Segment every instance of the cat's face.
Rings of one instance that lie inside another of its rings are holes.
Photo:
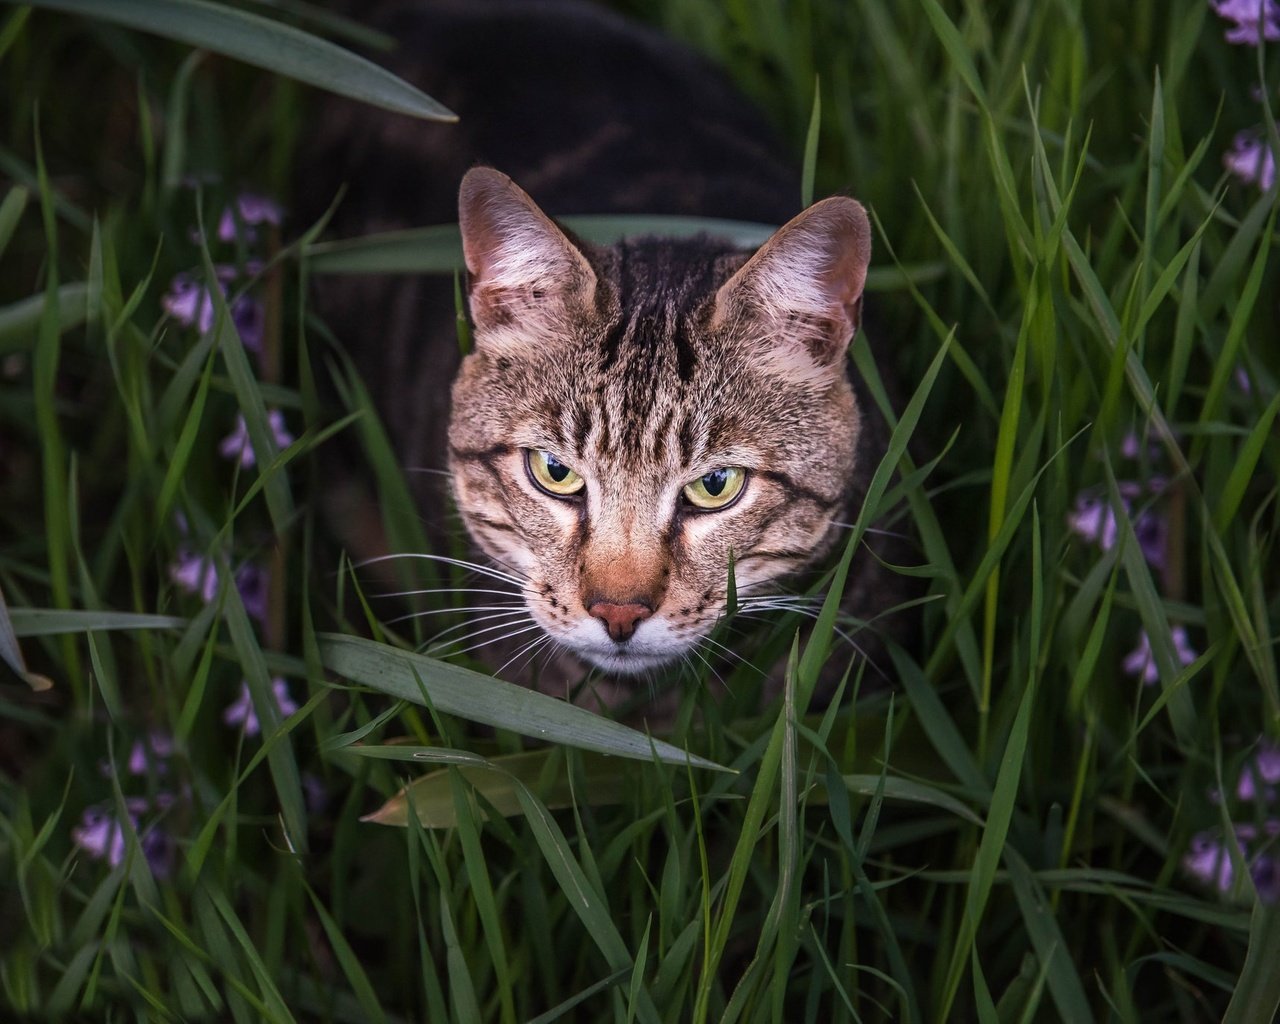
[[[869,227],[860,205],[843,198],[820,203],[779,231],[749,262],[713,243],[646,241],[588,253],[576,246],[504,175],[478,168],[462,183],[461,220],[471,286],[474,346],[454,384],[449,456],[456,501],[473,538],[499,565],[522,580],[522,595],[533,618],[552,638],[601,669],[624,675],[674,661],[706,637],[724,611],[731,560],[738,591],[749,594],[811,563],[832,544],[852,471],[859,416],[844,370],[844,351],[853,332],[869,253]]]

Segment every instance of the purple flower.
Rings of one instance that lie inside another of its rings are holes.
[[[1275,181],[1276,170],[1275,155],[1271,148],[1253,133],[1247,131],[1236,134],[1232,147],[1224,156],[1223,160],[1227,170],[1245,184],[1256,184],[1260,190],[1265,192],[1271,189]]]
[[[109,865],[113,867],[118,866],[124,860],[125,846],[124,833],[120,823],[115,817],[98,808],[89,808],[84,811],[80,825],[72,829],[72,840],[75,845],[86,852],[93,859],[106,859]]]
[[[242,295],[231,304],[230,312],[233,323],[243,345],[249,350],[257,354],[261,354],[265,325],[265,310],[262,303],[248,295]]]
[[[200,333],[207,333],[214,323],[214,305],[209,290],[185,274],[179,274],[173,279],[170,292],[161,298],[162,308],[184,326],[196,326]]]
[[[261,726],[254,708],[247,681],[243,681],[240,692],[235,701],[225,709],[223,717],[224,723],[229,726],[241,726],[246,736],[257,736],[261,731]],[[275,703],[282,717],[287,717],[298,710],[298,706],[291,698],[285,680],[275,676],[271,681],[272,691]]]
[[[1182,862],[1183,869],[1190,875],[1205,884],[1225,893],[1232,889],[1235,878],[1235,870],[1227,844],[1208,833],[1199,833],[1192,839],[1187,853]],[[1258,838],[1258,830],[1251,826],[1239,825],[1234,827],[1235,837],[1260,900],[1269,903],[1280,901],[1280,861],[1273,855],[1261,853],[1250,856],[1248,845]],[[1275,837],[1280,822],[1270,821],[1264,826],[1268,836]]]
[[[1251,760],[1242,770],[1238,781],[1236,793],[1239,799],[1247,801],[1261,800],[1266,803],[1272,803],[1276,798],[1275,784],[1280,783],[1280,747],[1264,739]]]
[[[123,863],[126,851],[125,829],[121,820],[100,806],[85,809],[80,824],[72,829],[72,842],[92,859],[105,861],[113,868]],[[173,861],[174,845],[171,838],[155,825],[139,834],[140,848],[153,874],[158,878],[168,877]],[[147,800],[140,798],[126,799],[126,812],[130,827],[137,833],[140,816],[148,810]]]
[[[1258,46],[1260,37],[1268,41],[1280,41],[1280,9],[1275,0],[1210,0],[1210,5],[1219,16],[1235,23],[1226,30],[1225,37],[1229,43]]]
[[[1214,839],[1207,833],[1201,833],[1192,838],[1188,853],[1181,862],[1185,871],[1202,882],[1223,892],[1230,891],[1234,879],[1234,869],[1230,854],[1223,843]]]
[[[253,193],[243,193],[235,200],[235,211],[229,206],[224,209],[217,228],[217,236],[221,241],[230,242],[236,239],[241,225],[245,228],[243,235],[245,242],[253,242],[257,234],[249,229],[251,226],[264,223],[279,225],[281,221],[282,211],[279,205],[267,198]],[[238,212],[239,224],[236,217]]]
[[[1164,517],[1152,511],[1146,511],[1138,515],[1133,524],[1137,541],[1148,563],[1158,570],[1163,571],[1166,563],[1168,532]]]
[[[170,578],[185,593],[198,594],[205,604],[215,599],[218,589],[218,573],[212,559],[193,555],[184,549],[179,549],[177,561],[170,566]],[[248,614],[260,622],[265,621],[267,611],[268,577],[264,568],[253,563],[247,563],[235,573],[235,584]]]
[[[1133,460],[1139,459],[1143,451],[1143,445],[1142,440],[1136,432],[1130,431],[1122,438],[1120,449],[1121,453],[1125,458]],[[1145,448],[1147,458],[1152,461],[1159,459],[1162,451],[1161,445],[1153,438],[1149,438],[1146,443]]]
[[[211,559],[194,555],[185,549],[179,548],[177,559],[169,568],[170,579],[185,592],[199,595],[204,602],[208,603],[216,596],[218,585],[217,571]]]
[[[1252,381],[1246,369],[1242,366],[1238,365],[1234,371],[1234,380],[1238,388],[1243,394],[1248,395],[1252,393]]]
[[[1148,635],[1145,630],[1140,633],[1138,646],[1123,659],[1122,668],[1127,674],[1139,677],[1145,685],[1152,685],[1158,681],[1159,675]],[[1181,626],[1174,626],[1171,631],[1170,638],[1173,644],[1176,657],[1181,665],[1189,665],[1198,657],[1197,653],[1191,648],[1185,628]]]
[[[239,460],[241,466],[246,468],[253,467],[258,461],[250,441],[245,420],[242,414],[237,414],[236,428],[219,444],[219,453],[226,458]],[[285,448],[295,440],[285,426],[282,412],[278,410],[268,410],[268,419],[277,447],[281,449]]]
[[[1068,525],[1071,530],[1088,542],[1097,543],[1105,551],[1114,546],[1117,534],[1117,522],[1113,509],[1102,499],[1081,494],[1077,497],[1075,510],[1068,514]]]
[[[235,580],[238,591],[247,613],[259,622],[265,622],[267,614],[267,605],[269,586],[269,578],[265,569],[255,563],[247,563],[236,573]]]
[[[1280,902],[1280,860],[1270,856],[1260,856],[1250,865],[1250,872],[1260,900],[1266,903],[1273,903]]]
[[[131,775],[140,776],[149,774],[162,775],[167,773],[168,767],[165,761],[173,754],[174,744],[171,736],[162,732],[154,731],[148,735],[147,740],[136,740],[131,748],[127,763],[127,769]]]

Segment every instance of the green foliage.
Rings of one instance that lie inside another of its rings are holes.
[[[282,2],[263,15],[199,1],[116,4],[58,1],[0,12],[0,593],[0,1018],[391,1021],[1270,1020],[1280,999],[1274,956],[1280,908],[1257,899],[1249,862],[1279,856],[1275,806],[1235,797],[1259,739],[1280,740],[1280,609],[1276,197],[1221,173],[1220,155],[1240,128],[1272,138],[1273,55],[1230,44],[1203,0],[963,3],[812,0],[631,0],[623,6],[711,53],[776,120],[816,196],[847,190],[869,206],[878,225],[867,328],[891,340],[905,394],[891,398],[865,345],[852,357],[897,430],[844,554],[872,527],[916,536],[922,642],[845,675],[843,702],[810,708],[818,678],[841,678],[852,659],[835,599],[797,640],[798,613],[717,638],[759,665],[788,665],[783,693],[762,710],[759,674],[737,661],[685,670],[669,735],[653,739],[600,719],[575,735],[574,709],[475,680],[475,665],[407,655],[427,622],[464,629],[449,552],[389,568],[417,617],[405,622],[336,549],[319,508],[330,492],[317,453],[346,440],[362,454],[383,499],[379,527],[399,550],[431,551],[369,398],[305,306],[309,273],[454,268],[458,243],[448,229],[330,244],[306,224],[222,241],[214,229],[244,183],[287,200],[293,150],[307,126],[307,92],[290,79],[202,52],[249,58],[265,40],[297,42],[299,66],[274,68],[343,91],[411,95],[313,37],[370,40],[360,27]],[[176,274],[207,288],[236,266],[203,331],[185,326],[161,304]],[[1189,874],[1185,859],[1199,835],[1222,844],[1225,892]],[[1082,493],[1116,533],[1106,550],[1069,526]],[[261,356],[241,345],[243,299],[265,305]],[[349,415],[326,418],[313,370],[330,366]],[[258,459],[250,466],[218,454],[240,415]],[[1123,668],[1141,630],[1149,637],[1153,686]],[[1165,564],[1154,566],[1142,547],[1153,514],[1166,524]],[[114,864],[77,848],[91,810]],[[223,721],[242,687],[261,734]],[[575,227],[600,239],[638,226],[602,218]],[[268,582],[251,600],[240,584],[258,566]],[[520,735],[543,730],[566,743],[530,746]],[[641,229],[698,230],[699,224],[643,221]]]

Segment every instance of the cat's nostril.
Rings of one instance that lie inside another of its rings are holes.
[[[614,640],[620,642],[628,640],[634,633],[638,624],[653,614],[653,609],[646,604],[640,603],[617,604],[600,601],[590,604],[587,610],[590,615],[601,620],[605,625],[609,635]]]

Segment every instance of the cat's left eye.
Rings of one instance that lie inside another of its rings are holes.
[[[742,491],[746,480],[746,471],[739,467],[726,467],[714,470],[687,484],[683,490],[683,495],[691,504],[700,509],[709,511],[723,509],[733,502]]]
[[[584,489],[585,483],[582,477],[550,452],[542,450],[526,449],[525,456],[527,470],[535,485],[552,496],[563,498],[572,497]]]

